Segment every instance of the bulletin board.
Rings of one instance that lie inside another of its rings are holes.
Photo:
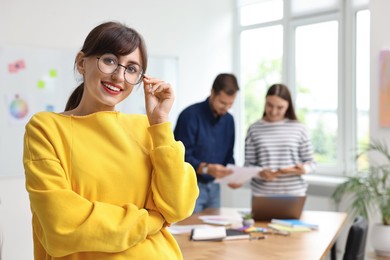
[[[0,46],[0,163],[0,177],[24,176],[24,172],[22,159],[23,155],[23,138],[26,124],[33,114],[42,111],[62,112],[70,94],[79,83],[74,72],[74,60],[77,50],[54,49],[28,46]],[[148,74],[154,77],[162,78],[176,86],[178,70],[178,60],[174,57],[149,57]],[[142,84],[134,89],[130,97],[118,105],[117,109],[125,113],[145,113],[145,109]],[[170,120],[176,120],[178,114],[174,106]]]

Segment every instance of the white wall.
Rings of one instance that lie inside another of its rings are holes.
[[[148,48],[149,54],[155,56],[176,56],[179,61],[179,74],[176,105],[179,111],[190,104],[205,99],[210,91],[212,82],[219,72],[233,72],[233,0],[200,0],[194,1],[172,0],[157,1],[153,0],[118,0],[114,1],[92,0],[58,0],[54,1],[46,0],[0,0],[0,45],[20,44],[24,45],[65,49],[72,50],[80,48],[88,32],[95,26],[103,21],[114,20],[123,22],[139,31],[145,38]],[[27,260],[32,259],[32,242],[31,225],[28,196],[25,190],[23,177],[0,178],[0,228],[4,234],[3,259],[8,260]],[[0,171],[12,171],[12,169],[3,169],[0,164]]]

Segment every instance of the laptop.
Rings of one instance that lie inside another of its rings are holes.
[[[306,196],[275,195],[270,196],[252,196],[252,214],[255,221],[269,221],[274,218],[281,219],[299,219],[303,210],[304,204],[305,204]]]

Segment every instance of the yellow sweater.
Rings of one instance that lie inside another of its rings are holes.
[[[198,195],[198,190],[194,168],[184,161],[184,147],[181,142],[175,142],[170,123],[150,126],[145,115],[127,115],[117,112],[100,112],[86,116],[68,116],[47,112],[42,112],[33,116],[26,128],[23,160],[26,178],[26,188],[29,194],[31,205],[35,259],[80,259],[84,260],[113,259],[181,259],[182,255],[174,237],[164,228],[167,224],[179,221],[191,215]]]

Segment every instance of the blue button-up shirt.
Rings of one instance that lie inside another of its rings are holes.
[[[176,139],[182,141],[185,147],[185,160],[191,164],[194,168],[196,170],[201,162],[226,165],[229,163],[234,164],[234,160],[233,153],[235,138],[234,119],[230,113],[217,117],[214,116],[209,104],[209,97],[203,102],[193,104],[182,111],[178,118],[174,133]],[[212,176],[205,174],[203,175],[197,175],[200,182],[209,182],[215,180]]]

